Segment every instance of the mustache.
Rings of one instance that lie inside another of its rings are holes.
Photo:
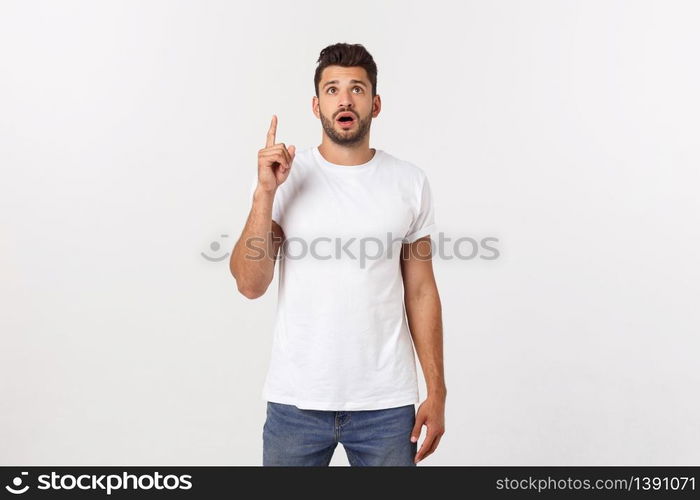
[[[334,115],[334,118],[343,113],[349,113],[356,117],[357,118],[359,118],[357,114],[354,111],[346,110],[345,111],[341,110]]]

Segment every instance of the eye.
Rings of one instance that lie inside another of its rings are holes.
[[[353,90],[358,89],[362,92],[363,90],[361,87],[357,86],[356,85],[353,89]],[[331,90],[335,90],[335,87],[329,87],[327,91],[327,93],[330,93]]]

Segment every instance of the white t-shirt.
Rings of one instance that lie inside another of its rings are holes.
[[[263,400],[294,405],[303,409],[332,410],[368,410],[389,408],[420,402],[413,346],[405,313],[400,257],[402,242],[412,242],[435,231],[433,202],[427,176],[421,168],[378,149],[366,164],[347,166],[330,163],[320,153],[316,146],[297,151],[288,179],[276,191],[271,216],[284,230],[286,241],[279,251],[285,254],[280,261],[277,312],[270,363],[262,394]],[[257,172],[251,187],[251,197],[257,183]]]

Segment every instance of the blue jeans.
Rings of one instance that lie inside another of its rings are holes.
[[[296,406],[267,401],[267,415],[263,430],[263,466],[328,466],[337,444],[342,443],[351,466],[415,466],[414,459],[418,445],[409,441],[415,422],[415,408],[413,404],[392,408],[376,410],[335,411],[300,409]]]

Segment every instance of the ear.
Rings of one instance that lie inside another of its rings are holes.
[[[312,99],[312,111],[316,117],[316,118],[320,119],[319,106],[319,100],[317,96],[313,96]]]
[[[381,110],[381,99],[379,94],[377,94],[373,99],[373,108],[372,117],[375,118],[377,117]]]

